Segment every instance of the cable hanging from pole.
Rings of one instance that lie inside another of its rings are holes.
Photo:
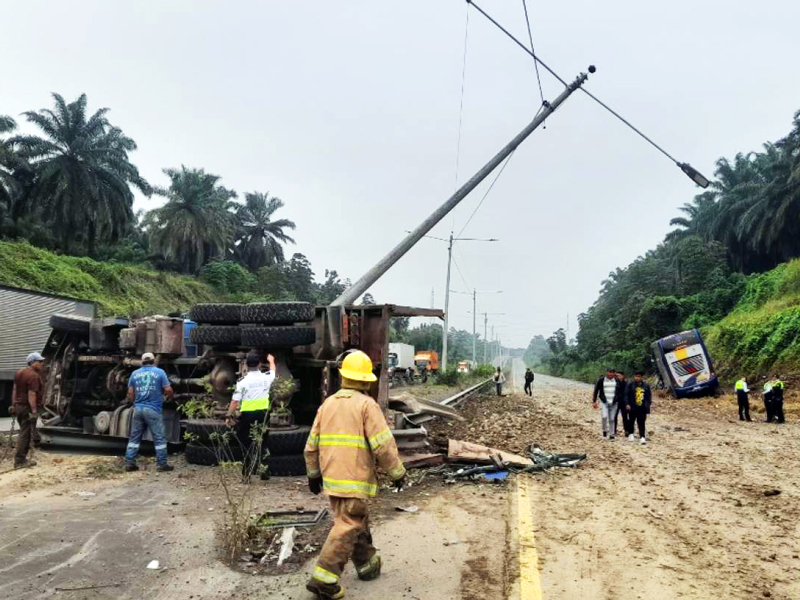
[[[530,43],[531,48],[531,52],[535,54],[534,44],[532,37],[532,31],[530,23],[529,15],[527,7],[527,0],[522,0]],[[542,104],[545,102],[543,92],[538,66],[538,62],[534,61],[536,76]]]
[[[675,164],[700,187],[707,188],[710,182],[706,177],[687,163],[681,163],[632,124],[590,92],[581,87],[582,91],[640,136]],[[466,0],[467,4],[472,6],[528,54],[533,58],[535,62],[544,68],[563,85],[567,86],[566,81],[536,55],[534,51],[529,49],[504,27],[481,8],[472,0]]]

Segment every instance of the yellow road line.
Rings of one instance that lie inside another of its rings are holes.
[[[538,563],[538,556],[535,543],[530,484],[530,479],[525,476],[518,476],[517,481],[519,558],[520,566],[520,600],[542,600],[541,580]]]

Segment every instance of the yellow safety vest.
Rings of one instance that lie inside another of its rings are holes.
[[[240,402],[239,409],[240,412],[249,412],[270,409],[270,401],[269,392],[271,385],[275,378],[273,374],[266,374],[255,371],[251,371],[242,380],[238,382],[232,399]]]
[[[744,381],[742,380],[738,380],[735,385],[735,390],[738,391],[744,390]]]

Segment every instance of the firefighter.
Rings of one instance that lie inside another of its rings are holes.
[[[749,410],[749,389],[748,389],[746,377],[743,377],[735,383],[735,389],[737,397],[739,415],[739,421],[751,421]]]
[[[305,457],[310,491],[316,495],[323,490],[329,496],[334,522],[306,588],[326,600],[343,598],[345,593],[339,579],[348,561],[352,558],[359,580],[373,580],[381,574],[381,559],[373,546],[369,523],[368,499],[375,496],[378,488],[374,462],[388,473],[397,489],[401,489],[405,480],[405,469],[399,457],[396,443],[379,406],[366,392],[377,379],[372,370],[372,362],[364,352],[356,351],[345,356],[340,368],[343,389],[325,400],[318,411],[305,448]]]
[[[785,384],[777,374],[772,381],[772,390],[773,394],[772,403],[772,413],[778,423],[781,424],[785,422],[784,408],[783,407]]]

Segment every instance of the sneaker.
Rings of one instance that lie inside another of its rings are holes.
[[[170,472],[174,470],[174,467],[169,465],[158,465],[156,470],[158,471],[156,472]]]
[[[20,463],[15,463],[14,468],[15,469],[19,469],[36,466],[37,462],[33,460],[27,460],[27,459]]]
[[[606,438],[607,438],[608,435],[606,431],[603,431],[603,437]]]
[[[647,441],[645,437],[641,437],[640,440],[640,444],[642,445],[646,445],[647,443]]]
[[[613,435],[610,435],[608,439],[610,440],[614,440],[616,436],[612,434]]]
[[[628,436],[628,440],[633,442],[635,439],[634,434],[629,434]]]
[[[127,472],[131,472],[138,471],[139,467],[135,464],[126,464],[125,467],[125,471]]]

